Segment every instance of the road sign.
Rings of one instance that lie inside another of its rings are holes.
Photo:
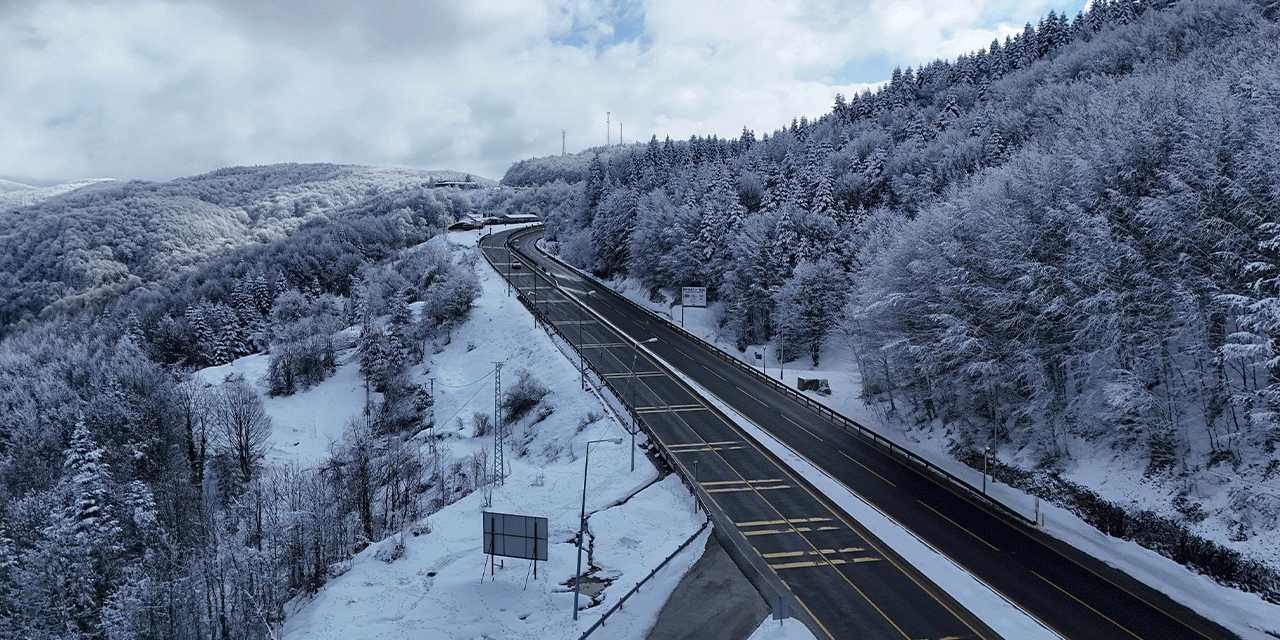
[[[682,287],[682,305],[688,307],[706,307],[706,287]]]
[[[544,561],[548,559],[548,518],[487,512],[482,512],[483,526],[483,552],[491,555]]]

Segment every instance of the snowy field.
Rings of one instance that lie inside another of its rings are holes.
[[[1047,532],[1162,591],[1174,599],[1247,639],[1265,640],[1280,637],[1280,608],[1252,594],[1223,586],[1137,544],[1107,536],[1064,509],[1037,502],[1035,498],[1004,484],[988,482],[988,493],[1031,518],[1039,508]],[[631,279],[610,281],[608,285],[633,301],[679,325],[727,353],[794,387],[796,377],[829,379],[833,393],[829,397],[806,391],[807,396],[869,427],[973,485],[981,486],[982,474],[962,464],[946,453],[946,442],[935,435],[894,422],[863,403],[857,365],[849,349],[835,343],[824,346],[819,367],[812,367],[807,357],[779,367],[772,354],[763,367],[753,354],[767,352],[763,345],[751,345],[742,353],[733,348],[731,336],[723,335],[716,326],[713,308],[688,308],[674,307],[649,300],[648,288]],[[869,529],[1002,634],[1009,638],[1057,637],[1037,625],[1027,626],[1028,617],[1010,608],[994,593],[839,483],[816,468],[718,401],[721,409],[823,491]],[[1156,501],[1152,495],[1143,500],[1142,491],[1151,486],[1140,480],[1141,470],[1108,458],[1088,458],[1098,462],[1066,476],[1098,491],[1106,498],[1146,505]],[[1272,547],[1276,539],[1258,541]]]
[[[662,478],[641,451],[631,472],[630,437],[592,392],[580,390],[578,371],[507,290],[505,283],[480,259],[477,269],[484,290],[469,318],[412,373],[426,386],[434,379],[436,432],[443,435],[440,445],[459,461],[493,445],[492,437],[472,438],[471,414],[494,412],[494,362],[503,362],[502,384],[509,388],[523,368],[552,391],[544,401],[554,412],[534,425],[527,419],[514,426],[505,458],[510,472],[503,485],[493,489],[491,507],[485,508],[480,490],[428,517],[431,533],[404,534],[404,555],[389,565],[374,557],[382,543],[376,543],[355,557],[346,573],[330,581],[313,599],[297,602],[279,637],[294,640],[367,640],[443,638],[576,638],[589,628],[629,590],[691,537],[696,538],[637,592],[592,637],[643,640],[678,581],[696,561],[710,532],[703,515],[694,513],[692,497],[674,475]],[[239,373],[261,393],[274,429],[266,464],[315,467],[326,458],[330,443],[338,440],[347,421],[360,413],[366,394],[352,350],[341,353],[339,371],[317,387],[291,397],[271,398],[265,395],[266,356],[250,356],[200,372],[212,384]],[[485,510],[549,518],[549,560],[538,565],[535,580],[531,562],[508,558],[490,575],[489,557],[482,553],[481,512]],[[586,505],[595,577],[611,581],[599,597],[600,604],[582,611],[574,622],[571,580],[575,570],[577,520],[582,498],[583,448],[589,440],[623,438],[619,446],[606,441],[591,446]],[[810,640],[814,637],[797,621],[764,621],[752,640]],[[459,251],[474,251],[479,232],[450,233],[450,239]],[[587,415],[605,417],[588,422]]]

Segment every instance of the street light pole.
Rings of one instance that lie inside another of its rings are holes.
[[[603,442],[609,442],[619,445],[622,441],[620,437],[612,439],[600,439],[588,441],[585,448],[582,502],[580,517],[580,526],[578,538],[577,571],[575,575],[575,582],[573,619],[578,620],[578,607],[580,591],[582,548],[585,532],[585,503],[587,484],[587,474],[589,462],[589,451],[592,444]]]
[[[984,447],[983,487],[983,494],[986,495],[987,489],[988,462],[990,455],[990,447]]]
[[[657,341],[656,336],[636,343],[635,350],[633,354],[633,361],[631,364],[629,382],[631,401],[631,406],[633,413],[633,419],[636,414],[635,403],[635,382],[636,378],[635,367],[636,362],[640,348],[639,344],[649,344]],[[631,448],[631,471],[634,472],[635,468],[635,441],[636,433],[639,429],[637,421],[630,431],[632,439]]]
[[[693,487],[695,502],[695,513],[698,512],[699,499],[697,494],[698,482],[698,460],[693,461]]]
[[[580,314],[579,333],[579,343],[581,386],[582,391],[586,389],[585,380],[585,360],[584,331],[586,307],[589,305],[589,301],[592,291],[586,291],[582,305],[579,309]]]

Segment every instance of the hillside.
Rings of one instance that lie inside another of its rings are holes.
[[[1280,592],[1246,557],[1280,568],[1280,550],[1271,542],[1280,519],[1280,371],[1276,371],[1277,218],[1280,177],[1280,34],[1275,3],[1214,0],[1190,2],[1099,2],[1073,19],[1052,13],[1017,35],[972,54],[902,70],[878,92],[836,99],[832,112],[759,136],[747,130],[736,139],[698,138],[613,148],[590,159],[585,179],[570,184],[567,158],[525,161],[508,174],[522,185],[541,174],[554,181],[536,189],[560,200],[542,207],[563,257],[604,277],[634,276],[653,294],[706,285],[723,334],[740,350],[768,344],[770,357],[817,365],[830,345],[849,348],[860,372],[864,400],[891,419],[941,443],[955,458],[980,468],[986,446],[1009,482],[1067,504],[1110,535],[1139,540],[1245,588]],[[1168,538],[1212,542],[1193,549]]]
[[[0,260],[0,336],[17,323],[114,297],[138,287],[190,269],[239,247],[286,238],[306,225],[347,215],[386,213],[397,208],[420,209],[436,181],[466,179],[458,172],[328,165],[287,165],[221,169],[204,175],[158,183],[133,181],[93,183],[60,195],[46,196],[36,204],[0,209],[0,241],[6,249]],[[24,189],[9,195],[27,194]]]
[[[109,182],[113,180],[104,178],[97,179],[76,180],[56,185],[41,187],[37,187],[9,181],[0,180],[0,210],[17,208],[33,205],[53,197],[102,182]]]

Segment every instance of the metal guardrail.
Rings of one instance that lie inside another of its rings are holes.
[[[707,509],[708,497],[692,479],[692,471],[682,463],[653,432],[647,422],[626,400],[624,395],[588,357],[581,360],[593,371],[603,387],[607,389],[624,409],[638,429],[646,434],[656,454],[670,469],[674,470],[694,498],[696,505],[719,527],[732,528],[732,523],[719,512]],[[741,547],[743,540],[739,537],[722,538],[722,547],[742,567],[743,563],[749,565],[756,574],[755,579],[743,568],[744,572],[763,597],[769,591],[787,598],[791,595],[790,591],[775,573],[770,571],[759,554]],[[583,357],[580,347],[537,308],[536,301],[529,301],[512,282],[516,290],[518,298],[529,312]],[[812,630],[816,628],[805,609],[795,606],[791,615]],[[528,255],[512,246],[509,237],[504,244],[507,251],[533,264]],[[549,283],[549,279],[537,269],[530,268],[529,272]],[[502,272],[486,253],[482,251],[487,262],[502,276]],[[763,450],[763,454],[782,465],[770,452]],[[757,580],[767,584],[767,588],[757,584]],[[712,407],[712,411],[720,415],[719,410]]]
[[[583,640],[600,627],[604,625],[605,621],[614,613],[651,578],[671,561],[675,556],[679,554],[705,530],[710,520],[706,520],[698,530],[652,570],[630,590],[623,596],[590,627],[578,639]]]
[[[659,315],[621,295],[615,293],[615,297],[631,307],[662,323],[668,328],[697,343],[706,345],[708,351],[718,358],[737,367],[773,389],[808,409],[831,424],[878,447],[886,449],[922,470],[953,486],[973,499],[1022,524],[1035,526],[1034,520],[1011,507],[993,498],[966,481],[915,453],[899,445],[875,431],[833,410],[784,384],[765,375],[751,366],[733,357]],[[608,286],[594,277],[565,263],[554,255],[546,254],[548,258],[594,282],[601,288],[612,291]],[[528,255],[512,246],[508,237],[508,249],[532,263]],[[535,270],[530,270],[553,286],[547,278]],[[633,417],[641,421],[632,411]],[[542,316],[534,309],[535,315]]]

